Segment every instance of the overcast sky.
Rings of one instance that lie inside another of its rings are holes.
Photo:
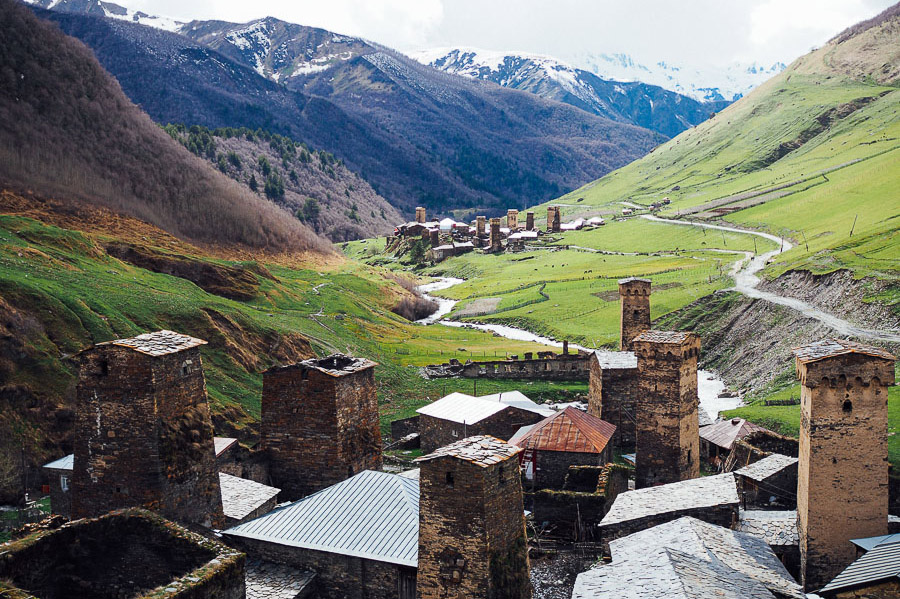
[[[362,37],[405,51],[447,46],[471,46],[491,50],[509,50],[548,54],[568,61],[586,53],[625,53],[646,64],[662,60],[678,64],[724,66],[734,62],[787,63],[823,43],[844,28],[872,16],[892,4],[893,0],[467,0],[224,0],[112,0],[132,8],[180,19],[218,19],[241,22],[267,16]]]

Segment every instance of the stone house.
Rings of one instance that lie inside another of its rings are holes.
[[[690,516],[718,526],[732,528],[739,518],[739,499],[736,480],[732,473],[726,473],[624,492],[618,495],[610,509],[599,525],[604,546],[616,539],[686,516]]]
[[[631,351],[613,352],[597,350],[592,354],[590,362],[588,413],[616,426],[617,432],[616,445],[623,449],[633,449],[635,445],[635,433],[638,367],[636,355]]]
[[[770,509],[777,507],[782,507],[792,509],[796,508],[796,495],[798,480],[798,458],[777,454],[773,454],[735,471],[742,500],[742,506],[747,507],[766,507]]]
[[[532,425],[523,427],[508,442],[524,449],[519,455],[527,487],[531,490],[548,488],[555,489],[563,488],[570,466],[600,466],[611,462],[613,441],[616,430],[614,425],[572,407],[568,407]]]
[[[255,518],[271,511],[276,507],[279,489],[250,480],[220,472],[219,474],[223,505],[223,510],[226,520],[226,526],[234,526],[238,524]]]
[[[520,392],[514,391],[478,397],[460,393],[453,393],[419,409],[419,429],[422,451],[429,453],[440,447],[471,436],[489,435],[502,439],[509,439],[523,426],[536,423],[555,411],[539,406]]]
[[[741,418],[731,418],[731,419],[719,421],[699,429],[701,455],[706,459],[713,460],[726,457],[732,450],[735,441],[742,439],[757,431],[768,431],[763,427]]]
[[[734,529],[754,536],[766,542],[792,576],[799,579],[800,571],[799,536],[797,524],[797,510],[761,510],[741,509],[738,522]]]
[[[363,471],[348,479],[223,532],[225,539],[254,559],[261,559],[316,573],[313,596],[325,599],[364,599],[368,597],[414,599],[419,547],[419,481],[382,472]]]
[[[50,491],[51,513],[69,518],[71,514],[71,496],[70,487],[74,461],[74,454],[70,454],[46,464],[43,467],[48,479]]]

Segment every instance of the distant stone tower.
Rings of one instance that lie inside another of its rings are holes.
[[[887,411],[888,387],[893,384],[895,357],[883,350],[847,341],[828,339],[794,349],[797,372],[801,382],[801,425],[800,432],[797,499],[801,558],[801,582],[808,591],[815,591],[830,581],[857,558],[857,549],[849,540],[888,534],[888,456],[887,449],[888,415]]]
[[[288,366],[271,368],[263,374],[260,447],[268,454],[270,473],[274,485],[282,489],[283,497],[292,501],[342,481],[366,469],[379,470],[382,464],[382,450],[374,372],[375,363],[365,359],[336,354],[325,358],[308,360]]]
[[[514,209],[509,209],[507,213],[507,226],[513,233],[518,227],[518,210]]]
[[[636,407],[636,489],[699,477],[699,431],[697,366],[700,349],[700,339],[696,334],[689,332],[666,332],[649,330],[639,335],[634,341],[634,351],[637,356],[638,370],[638,399]]]
[[[485,235],[486,231],[486,216],[477,216],[476,221],[476,234],[479,236]]]
[[[429,241],[432,248],[438,247],[440,244],[440,231],[436,229],[431,229],[429,232]]]
[[[559,207],[555,206],[549,206],[547,214],[547,232],[559,232],[561,229],[561,216]]]
[[[500,229],[501,227],[501,222],[500,218],[491,218],[490,223],[490,251],[493,252],[499,251],[502,247],[502,238]]]
[[[477,436],[463,439],[416,460],[420,466],[420,498],[419,559],[416,594],[418,599],[528,599],[532,596],[527,552],[522,490],[517,455],[522,449],[489,436]]]
[[[632,351],[633,347],[632,341],[637,336],[651,328],[650,304],[651,286],[651,280],[633,277],[622,279],[618,281],[621,308],[620,329],[620,348],[624,351]]]
[[[423,223],[427,222],[426,212],[426,208],[422,207],[416,207],[415,212],[415,222],[419,223]]]
[[[531,231],[535,230],[534,221],[534,212],[529,210],[526,214],[526,230]]]
[[[214,438],[199,348],[205,341],[169,331],[159,331],[97,345],[79,354],[80,362],[75,429],[75,453],[72,480],[72,518],[95,517],[118,508],[141,506],[158,511],[171,520],[216,528],[225,524],[215,459]]]

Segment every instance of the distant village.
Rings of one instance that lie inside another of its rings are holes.
[[[338,354],[275,367],[263,373],[259,441],[252,447],[214,434],[200,350],[205,341],[167,330],[94,345],[76,356],[79,367],[74,452],[44,465],[54,517],[25,527],[0,548],[0,595],[11,597],[69,597],[411,599],[528,599],[536,595],[531,566],[572,552],[589,558],[567,595],[574,599],[667,597],[745,599],[900,597],[900,518],[888,514],[887,387],[894,384],[895,357],[880,348],[828,338],[793,350],[801,388],[799,442],[741,419],[713,420],[698,407],[698,334],[650,329],[651,281],[641,278],[620,280],[621,351],[545,353],[482,363],[451,361],[440,368],[451,376],[590,381],[588,405],[541,405],[518,391],[481,396],[453,393],[420,408],[414,417],[392,422],[390,441],[382,438],[376,394],[377,365],[365,358]],[[518,214],[510,213],[504,234],[498,218],[461,231],[425,222],[425,211],[399,234],[465,236],[468,244],[490,250],[515,241]],[[410,469],[390,464],[386,450],[420,450]],[[560,230],[559,211],[550,207],[548,230]],[[537,233],[529,211],[523,233]]]

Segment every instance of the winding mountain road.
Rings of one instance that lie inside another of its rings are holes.
[[[650,215],[642,215],[642,218],[652,221],[685,226],[692,226],[758,236],[778,243],[780,247],[776,249],[750,258],[751,253],[737,264],[731,273],[735,283],[733,290],[753,299],[759,299],[789,308],[829,326],[841,335],[886,342],[900,343],[900,333],[896,332],[859,327],[841,318],[823,311],[802,300],[779,295],[759,289],[760,279],[757,275],[771,258],[791,249],[793,245],[785,239],[771,234],[712,224],[667,219]]]

